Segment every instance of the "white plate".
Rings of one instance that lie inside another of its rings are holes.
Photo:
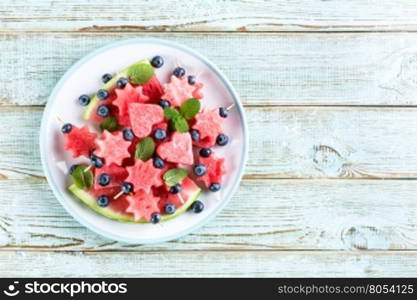
[[[176,239],[200,227],[219,212],[231,198],[239,185],[247,155],[248,137],[243,109],[236,93],[230,83],[220,71],[208,60],[189,48],[168,41],[155,39],[131,39],[108,45],[93,52],[82,59],[69,69],[55,87],[49,99],[43,116],[40,137],[40,148],[43,168],[49,183],[56,197],[69,213],[82,224],[99,234],[114,240],[137,243],[154,243]],[[198,74],[198,80],[204,84],[203,93],[203,106],[213,108],[235,104],[225,123],[225,132],[232,140],[226,147],[215,147],[216,154],[225,157],[227,174],[224,179],[221,191],[216,193],[204,192],[201,198],[205,205],[204,211],[198,215],[188,212],[172,220],[163,223],[163,225],[123,223],[108,219],[96,213],[72,196],[67,190],[70,181],[66,171],[71,165],[81,161],[72,159],[70,155],[63,149],[63,137],[60,131],[61,126],[56,117],[79,126],[86,122],[81,119],[82,107],[76,102],[80,94],[93,93],[100,87],[102,73],[114,73],[133,63],[146,58],[150,59],[156,55],[162,55],[165,61],[163,68],[157,69],[157,75],[161,82],[166,82],[174,67],[179,64],[185,68],[188,74]]]

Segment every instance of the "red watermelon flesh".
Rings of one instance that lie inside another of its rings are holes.
[[[128,175],[126,169],[115,164],[108,165],[110,166],[105,165],[101,168],[96,168],[95,171],[95,178],[94,189],[98,190],[99,189],[104,189],[103,187],[98,184],[98,178],[101,174],[105,173],[109,175],[110,177],[110,183],[106,186],[104,188],[113,188],[117,188],[120,192],[120,187],[121,185]]]
[[[206,174],[204,176],[198,177],[197,181],[198,180],[204,182],[205,185],[208,189],[212,183],[222,183],[222,178],[225,173],[226,173],[224,165],[224,158],[217,158],[213,152],[209,157],[205,158],[206,157],[200,157],[198,162],[206,166],[207,170]]]
[[[178,194],[174,194],[170,193],[164,188],[159,190],[154,194],[159,196],[160,198],[158,205],[160,210],[164,213],[164,209],[167,204],[174,204],[177,209],[181,207],[184,204],[178,196]],[[193,194],[198,187],[194,181],[187,177],[181,182],[181,184],[182,188],[180,193],[183,201],[186,202],[189,197]]]
[[[109,107],[110,111],[110,115],[114,115],[117,111],[117,106],[116,108],[113,104],[113,102],[116,98],[116,95],[112,92],[107,99],[98,101],[93,113],[91,114],[90,119],[92,121],[97,122],[101,122],[104,118],[97,115],[96,110],[99,105],[106,105]]]
[[[143,89],[143,93],[151,99],[149,100],[155,102],[160,100],[163,93],[163,91],[160,83],[155,74],[148,82],[142,85]]]
[[[90,152],[95,148],[95,141],[97,134],[90,132],[88,126],[84,125],[83,127],[79,128],[73,125],[72,124],[72,128],[70,132],[64,135],[65,139],[65,144],[64,149],[72,151],[72,157],[76,158],[77,157],[82,156],[89,157]]]
[[[202,91],[201,91],[203,87],[203,84],[201,83],[195,83],[194,86],[195,88],[192,95],[193,95],[194,98],[198,99],[202,99],[203,97]]]
[[[132,128],[133,132],[137,137],[142,138],[147,136],[151,133],[153,125],[162,122],[164,119],[163,109],[159,105],[153,104],[131,103],[129,105],[129,115]]]
[[[157,148],[157,154],[164,160],[169,162],[190,165],[192,165],[194,161],[192,149],[192,142],[190,134],[188,132],[186,133],[174,132],[171,137],[169,141],[161,143]]]
[[[98,156],[104,158],[107,165],[111,165],[113,163],[121,166],[124,159],[130,157],[130,153],[129,153],[128,149],[131,143],[130,141],[126,141],[123,137],[123,133],[120,131],[113,133],[108,132],[110,131],[104,130],[102,134],[96,141],[97,150],[94,153]]]
[[[126,198],[126,195],[122,195],[116,199],[114,199],[114,195],[115,197],[120,191],[120,187],[111,187],[113,188],[109,188],[93,189],[88,191],[93,195],[93,196],[97,198],[102,195],[106,195],[110,198],[110,202],[108,208],[115,211],[123,213],[125,213],[129,205],[129,203]]]
[[[202,84],[190,85],[186,76],[184,76],[181,78],[177,78],[176,76],[172,75],[169,83],[163,85],[164,94],[162,95],[162,99],[168,100],[172,106],[177,107],[181,106],[182,103],[191,98],[197,98],[198,95],[200,99],[202,96],[200,91],[202,87]]]
[[[150,192],[152,187],[158,187],[163,185],[163,181],[162,177],[163,173],[163,170],[154,168],[152,158],[145,162],[137,158],[134,165],[126,168],[128,174],[126,181],[133,184],[135,193],[140,190],[142,190],[148,193]]]
[[[154,196],[151,191],[146,192],[142,190],[138,190],[140,191],[135,191],[135,194],[127,196],[126,198],[129,204],[126,210],[126,212],[133,214],[134,221],[138,221],[142,219],[150,221],[153,213],[159,213],[160,211],[158,206],[159,198]]]
[[[122,89],[119,88],[115,89],[116,98],[112,104],[118,108],[119,120],[119,124],[126,126],[129,124],[128,119],[129,119],[128,112],[128,105],[131,103],[143,103],[149,101],[149,97],[143,94],[143,86],[134,87],[129,83]]]
[[[210,110],[206,110],[196,115],[195,119],[195,123],[192,128],[198,130],[200,134],[200,141],[193,143],[196,145],[202,147],[211,147],[215,145],[217,136],[223,132],[223,124],[225,119],[220,116],[218,109],[214,109]]]

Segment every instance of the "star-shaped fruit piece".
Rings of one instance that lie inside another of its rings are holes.
[[[200,140],[194,143],[196,145],[200,147],[207,148],[211,147],[215,145],[217,136],[223,132],[223,124],[225,119],[220,116],[218,109],[214,109],[210,110],[206,110],[196,115],[195,119],[195,123],[192,128],[196,130],[200,133]]]
[[[224,165],[224,158],[222,158],[216,157],[214,153],[213,153],[208,157],[200,157],[199,159],[199,163],[204,165],[207,169],[206,174],[198,178],[197,180],[204,182],[205,186],[209,188],[211,184],[216,183],[221,184],[223,175],[226,173]]]
[[[163,85],[164,94],[162,95],[162,99],[168,100],[172,106],[177,107],[181,106],[182,103],[191,98],[201,98],[202,96],[201,92],[202,84],[189,85],[186,75],[180,78],[175,77],[177,76],[172,75],[169,83]]]
[[[140,190],[142,190],[148,193],[150,192],[152,187],[158,187],[163,185],[163,181],[162,176],[164,171],[155,167],[154,168],[152,158],[145,162],[137,158],[134,165],[126,168],[128,174],[126,181],[133,184],[135,193]]]
[[[161,143],[157,148],[157,152],[160,157],[168,162],[184,164],[189,165],[193,164],[194,161],[192,147],[192,142],[190,134],[187,131],[186,133],[174,132],[171,137],[169,141]]]
[[[90,152],[95,148],[95,141],[97,134],[90,132],[90,131],[87,125],[82,126],[84,127],[79,128],[73,125],[71,131],[64,135],[65,139],[65,144],[64,149],[72,151],[72,157],[77,157],[82,156],[89,157]]]
[[[123,137],[123,133],[121,132],[110,133],[108,130],[104,130],[102,135],[96,140],[96,144],[97,148],[95,152],[96,155],[102,158],[104,158],[106,165],[110,165],[113,163],[121,166],[123,159],[130,157],[130,153],[129,153],[128,149],[131,143],[130,141],[126,141]]]
[[[153,213],[159,213],[160,211],[158,205],[159,198],[154,196],[152,192],[146,192],[142,190],[138,190],[140,191],[135,191],[134,195],[127,196],[126,198],[129,204],[125,212],[133,214],[134,221],[138,221],[142,219],[150,221]]]
[[[128,113],[128,107],[129,103],[143,103],[148,101],[149,97],[145,95],[144,95],[142,86],[134,87],[130,84],[128,83],[123,89],[117,88],[115,90],[116,98],[113,102],[114,105],[118,107],[119,113],[119,114],[123,115],[127,115]]]
[[[129,112],[129,116],[132,129],[136,137],[141,138],[148,136],[151,132],[154,124],[160,123],[164,120],[164,116],[163,109],[159,105],[153,104],[134,103],[130,103],[128,108]]]

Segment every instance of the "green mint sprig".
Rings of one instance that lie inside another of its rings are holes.
[[[180,168],[173,168],[175,169],[171,169],[165,172],[163,176],[164,181],[167,186],[173,186],[177,184],[182,182],[188,175],[188,171],[186,169]]]
[[[194,118],[200,110],[201,106],[200,101],[194,98],[190,98],[182,104],[178,111],[176,108],[168,107],[164,109],[164,115],[170,122],[170,126],[173,130],[181,132],[188,132],[189,128],[188,121]]]
[[[153,156],[155,149],[155,144],[154,140],[150,137],[145,137],[136,145],[135,156],[135,158],[140,159],[143,161],[147,161],[148,160]]]
[[[86,165],[78,165],[71,174],[72,179],[75,185],[80,189],[89,189],[93,186],[94,178],[93,173],[90,169],[86,170],[86,169],[90,167]]]
[[[109,116],[102,120],[100,124],[100,128],[103,130],[107,130],[110,132],[116,131],[118,129],[119,125],[116,118],[111,116]]]
[[[131,82],[135,84],[142,84],[146,83],[153,77],[154,73],[154,69],[151,64],[147,60],[143,60],[130,66],[127,70],[127,75],[128,75]]]

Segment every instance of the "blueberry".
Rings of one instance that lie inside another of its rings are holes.
[[[160,128],[159,128],[155,130],[154,134],[154,138],[159,141],[161,141],[165,139],[167,135],[165,130],[164,130]]]
[[[124,194],[128,194],[132,192],[133,192],[133,185],[131,183],[127,182],[123,182],[121,186],[121,189]]]
[[[229,139],[227,135],[223,134],[219,134],[216,139],[216,143],[220,146],[224,146],[228,143]]]
[[[78,101],[81,106],[87,106],[90,102],[90,97],[88,95],[84,94],[80,96],[79,95]]]
[[[151,216],[151,220],[149,221],[153,224],[156,224],[160,222],[161,218],[161,215],[158,213],[153,213]]]
[[[120,88],[124,88],[127,84],[128,83],[128,79],[124,77],[120,77],[122,78],[119,78],[117,82],[117,86]]]
[[[103,117],[103,118],[108,116],[110,111],[108,106],[106,105],[99,105],[97,108],[97,115],[101,117]]]
[[[229,113],[228,109],[224,107],[220,107],[219,110],[219,114],[222,118],[226,118],[228,117],[228,113]]]
[[[190,131],[191,137],[193,141],[199,141],[200,139],[200,135],[198,130],[193,129],[193,130]]]
[[[190,85],[194,85],[196,82],[196,77],[193,75],[189,75],[188,78],[188,82]]]
[[[169,203],[169,205],[168,203],[165,207],[165,213],[169,215],[174,214],[176,210],[176,208],[174,204]]]
[[[211,155],[212,151],[210,148],[202,148],[199,152],[200,156],[205,157],[209,157]]]
[[[156,156],[153,159],[153,166],[156,168],[160,169],[164,168],[165,164],[163,160],[160,157]]]
[[[207,171],[207,169],[203,164],[199,164],[194,167],[194,173],[195,175],[200,177],[201,176],[205,175]]]
[[[171,106],[170,102],[166,100],[162,99],[159,101],[159,105],[164,109]]]
[[[108,91],[104,89],[101,89],[97,91],[97,96],[100,100],[104,100],[108,98],[109,94],[109,92]]]
[[[186,72],[184,68],[180,67],[176,67],[173,72],[173,75],[177,77],[178,78],[180,78],[184,76]]]
[[[111,80],[113,76],[111,74],[107,73],[103,75],[102,74],[102,79],[103,83],[106,83]]]
[[[74,171],[77,166],[78,168],[78,165],[74,164],[76,165],[72,165],[69,170],[69,171],[70,176]]]
[[[170,187],[170,188],[169,192],[173,194],[176,194],[180,192],[181,190],[181,186],[180,184],[176,184],[176,185]]]
[[[202,202],[198,200],[194,202],[191,206],[191,210],[195,213],[199,213],[203,211],[204,210],[204,206],[203,202]]]
[[[90,157],[91,163],[91,165],[96,168],[100,168],[103,166],[103,162],[102,159],[97,156],[93,154],[92,153]]]
[[[67,123],[63,125],[61,129],[61,132],[65,134],[68,134],[72,129],[72,125],[69,123]]]
[[[160,56],[157,56],[153,57],[151,61],[151,65],[155,68],[159,68],[163,66],[164,62],[164,59]]]
[[[132,141],[133,140],[135,136],[133,132],[130,128],[127,128],[123,129],[123,135],[124,139],[128,141]]]
[[[104,195],[100,195],[97,199],[97,204],[101,207],[107,207],[109,204],[109,200],[108,196]]]
[[[221,186],[219,183],[213,183],[209,186],[209,190],[212,192],[216,192],[220,190]]]
[[[109,174],[103,173],[98,176],[98,184],[101,186],[107,186],[110,182],[110,176],[108,175]]]

